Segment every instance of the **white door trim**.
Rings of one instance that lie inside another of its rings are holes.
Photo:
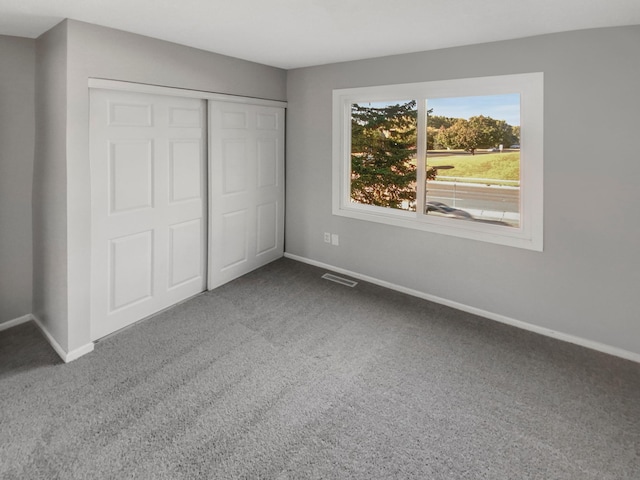
[[[93,88],[162,95],[175,96],[186,98],[195,98],[207,100],[213,100],[238,103],[287,108],[287,102],[259,98],[249,97],[187,89],[115,80],[95,78],[88,78],[88,84],[89,88]]]

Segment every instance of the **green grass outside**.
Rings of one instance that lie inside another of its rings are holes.
[[[439,156],[428,157],[428,166],[435,166],[452,165],[454,169],[440,170],[438,177],[454,177],[458,178],[462,181],[473,182],[473,178],[477,178],[503,180],[519,180],[520,152],[512,152],[494,153],[476,153],[476,155],[465,154],[461,155]]]

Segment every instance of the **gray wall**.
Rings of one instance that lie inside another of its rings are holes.
[[[32,227],[31,200],[34,148],[35,116],[34,97],[35,40],[0,35],[0,324],[32,312]]]
[[[55,265],[54,272],[61,280],[68,308],[67,312],[58,309],[50,322],[68,327],[67,339],[57,339],[66,351],[74,351],[90,342],[89,322],[90,238],[90,206],[88,144],[88,114],[89,110],[88,79],[92,77],[128,81],[279,100],[286,98],[286,71],[137,35],[75,21],[68,20],[56,28],[65,32],[66,46],[66,61],[60,61],[66,68],[65,92],[61,96],[66,105],[60,107],[59,115],[64,121],[64,134],[59,138],[66,139],[65,178],[54,181],[56,194],[64,197],[66,209],[55,208],[54,220],[66,226],[66,249],[59,258],[65,259],[65,265]],[[46,252],[35,269],[39,272],[51,259],[52,249],[45,245],[39,245],[40,253]],[[52,123],[57,120],[51,116],[44,119],[43,132],[48,128],[58,130]],[[46,287],[57,288],[51,275],[46,281]],[[49,58],[39,58],[39,64],[47,64]]]
[[[288,92],[286,248],[288,252],[523,322],[640,354],[640,323],[638,293],[640,286],[640,222],[638,181],[640,172],[636,140],[639,133],[640,86],[640,26],[590,30],[299,69],[288,72]],[[544,155],[544,253],[536,252],[333,216],[331,212],[331,89],[363,86],[531,72],[545,72]],[[340,234],[340,247],[333,247],[323,242],[323,231]]]
[[[67,150],[66,131],[67,27],[63,22],[37,39],[36,70],[36,143],[33,181],[34,289],[34,299],[33,312],[63,349],[68,347],[68,330],[66,321],[68,309],[67,300],[67,225],[66,214],[67,204],[66,189],[67,181],[66,154]]]

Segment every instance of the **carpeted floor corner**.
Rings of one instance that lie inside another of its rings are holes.
[[[637,480],[640,476],[640,365],[507,326],[365,283],[350,288],[320,279],[323,270],[283,258],[259,270],[133,326],[98,343],[94,352],[65,366],[31,323],[0,332],[0,478],[5,479],[472,479]]]

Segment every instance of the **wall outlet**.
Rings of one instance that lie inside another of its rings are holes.
[[[337,234],[332,234],[331,237],[331,241],[332,245],[337,246],[339,245],[339,235]]]
[[[324,235],[324,242],[327,243],[331,243],[331,234],[329,232],[325,232]]]

